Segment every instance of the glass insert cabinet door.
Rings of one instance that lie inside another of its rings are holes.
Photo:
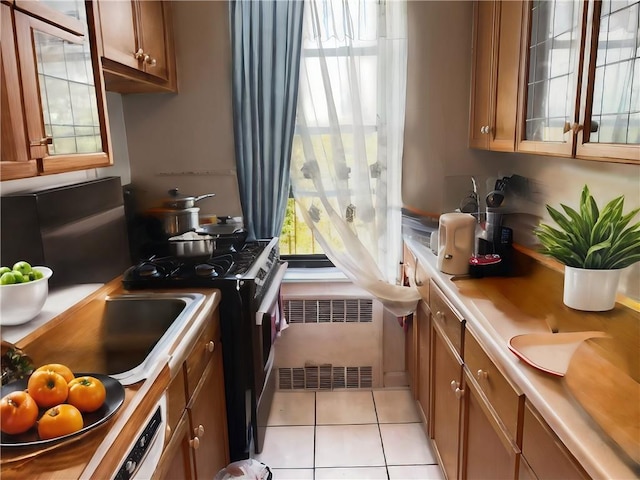
[[[627,160],[640,163],[640,0],[618,1],[608,0],[589,3],[587,31],[585,42],[585,59],[583,73],[583,86],[581,95],[585,100],[580,106],[576,152],[576,157],[587,158],[596,157],[620,161]]]
[[[534,0],[528,3],[526,22],[526,41],[523,47],[526,68],[523,73],[521,110],[518,150],[618,162],[640,161],[640,68],[639,1]]]
[[[96,67],[96,56],[92,54],[88,31],[87,15],[84,2],[80,1],[51,2],[56,11],[51,17],[63,25],[46,22],[16,10],[15,19],[17,46],[22,77],[26,124],[31,158],[42,159],[41,171],[47,173],[110,165],[109,145],[105,119],[104,92],[99,71]],[[38,8],[47,9],[46,2],[38,2]]]
[[[575,137],[571,128],[577,117],[578,88],[581,47],[581,37],[584,3],[576,0],[560,0],[554,1],[536,0],[528,3],[525,29],[527,41],[523,50],[526,63],[522,92],[524,110],[521,116],[520,142],[517,150],[571,156],[573,152]]]

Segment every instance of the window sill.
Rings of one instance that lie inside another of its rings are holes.
[[[350,282],[350,279],[336,267],[327,267],[325,268],[288,268],[285,274],[283,282],[287,283],[312,282]]]

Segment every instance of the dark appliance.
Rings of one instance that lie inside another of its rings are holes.
[[[260,453],[264,440],[264,418],[268,415],[275,388],[275,374],[272,370],[275,343],[280,326],[280,286],[288,264],[279,260],[279,238],[249,242],[228,251],[204,258],[153,257],[142,261],[126,270],[123,277],[123,286],[129,290],[153,288],[215,288],[221,290],[220,315],[230,456],[232,461],[249,458],[253,442],[253,451]]]
[[[131,264],[122,188],[119,177],[107,177],[89,181],[36,191],[3,195],[0,201],[1,242],[0,247],[0,261],[2,265],[10,265],[19,260],[29,261],[32,265],[46,265],[54,272],[49,282],[52,287],[83,283],[104,283],[118,276]]]

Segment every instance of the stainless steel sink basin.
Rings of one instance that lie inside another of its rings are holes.
[[[203,300],[205,295],[194,293],[142,293],[140,294],[123,294],[106,298],[102,330],[103,351],[106,369],[106,373],[116,378],[125,385],[135,383],[143,379],[161,355],[166,354],[168,348],[181,328],[197,309]]]

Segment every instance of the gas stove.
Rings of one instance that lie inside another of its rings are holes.
[[[280,327],[279,289],[288,265],[279,259],[279,238],[242,243],[206,258],[187,258],[162,256],[145,259],[125,271],[122,284],[127,290],[150,289],[217,288],[221,293],[219,312],[221,330],[229,447],[230,461],[248,458],[253,444],[255,453],[260,453],[264,439],[264,429],[258,425],[258,420],[268,413],[275,388],[275,374],[272,370],[274,354],[273,346]]]
[[[251,280],[258,286],[263,285],[279,256],[278,238],[267,240],[261,240],[245,243],[241,248],[206,258],[184,258],[171,256],[155,257],[142,261],[131,267],[124,273],[123,282],[124,287],[131,290],[137,289],[166,288],[220,287],[232,281]]]

